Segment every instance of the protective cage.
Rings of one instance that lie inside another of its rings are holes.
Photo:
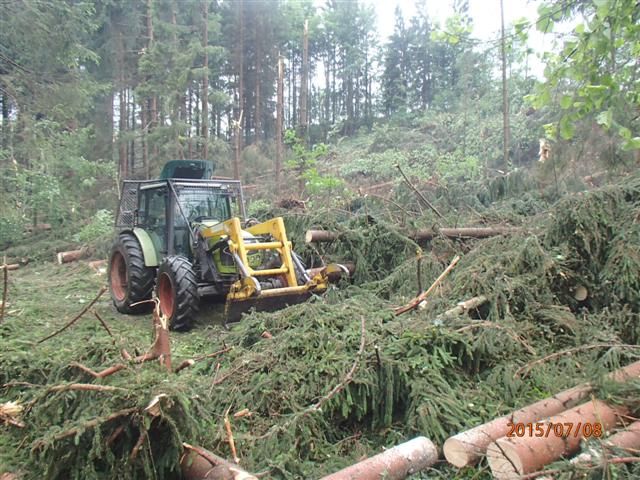
[[[130,229],[137,226],[137,220],[136,215],[139,208],[140,208],[141,190],[145,188],[160,187],[166,186],[168,191],[175,200],[177,189],[186,192],[200,192],[216,189],[226,189],[237,199],[237,203],[240,211],[239,213],[242,218],[246,218],[243,194],[240,181],[232,180],[190,180],[169,179],[165,180],[126,180],[122,182],[122,187],[118,210],[115,225],[117,229]],[[184,215],[188,215],[187,211]]]

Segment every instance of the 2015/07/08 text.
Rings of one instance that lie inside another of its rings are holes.
[[[603,435],[603,429],[601,423],[579,422],[575,423],[571,422],[559,423],[546,423],[542,422],[530,423],[518,423],[508,422],[509,431],[506,436],[509,437],[522,437],[526,436],[533,437],[543,437],[547,438],[551,435],[564,438],[571,436],[576,438],[580,437],[589,438],[593,437],[598,438]]]

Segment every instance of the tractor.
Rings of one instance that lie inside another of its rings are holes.
[[[329,278],[347,270],[342,265],[327,265],[320,273],[310,276],[298,255],[293,252],[281,216],[261,223],[246,220],[241,182],[212,176],[213,167],[208,161],[169,161],[157,180],[127,180],[123,182],[116,224],[118,234],[112,248],[108,266],[108,277],[111,296],[117,310],[122,313],[140,313],[149,309],[149,301],[155,292],[160,310],[173,330],[189,330],[202,297],[212,297],[225,302],[225,324],[239,320],[242,314],[253,308],[257,310],[272,310],[304,301],[312,295],[327,291]]]

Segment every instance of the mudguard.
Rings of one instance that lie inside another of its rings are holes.
[[[135,227],[131,232],[135,235],[139,242],[143,253],[145,266],[150,267],[157,267],[159,264],[156,246],[153,241],[151,236],[148,232],[141,228]]]

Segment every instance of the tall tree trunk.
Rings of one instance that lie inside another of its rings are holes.
[[[327,56],[324,62],[325,90],[324,103],[324,123],[328,125],[330,121],[331,103],[331,89],[330,78],[331,72],[330,65],[330,57],[327,52]]]
[[[256,50],[255,65],[255,117],[254,121],[255,127],[255,143],[260,144],[262,137],[262,129],[261,88],[261,77],[262,69],[261,65],[262,55],[262,22],[260,16],[256,20],[257,24],[255,30],[255,46]]]
[[[308,109],[307,105],[308,101],[309,66],[308,51],[308,20],[305,18],[303,36],[303,46],[302,61],[301,76],[300,95],[299,124],[301,137],[306,141],[308,124]]]
[[[153,0],[147,0],[147,12],[146,16],[147,24],[147,32],[148,38],[147,51],[150,52],[153,46],[154,42],[153,15]],[[150,116],[151,128],[157,126],[158,120],[157,96],[153,94],[150,100]]]
[[[2,142],[1,144],[3,149],[7,149],[9,145],[9,138],[10,134],[9,119],[10,115],[9,113],[10,109],[9,102],[9,97],[6,93],[2,93],[2,128],[1,132],[2,138]]]
[[[117,61],[119,73],[119,114],[118,137],[118,167],[119,179],[123,180],[127,178],[127,145],[123,137],[127,129],[127,108],[124,73],[124,45],[122,33],[120,31],[118,38],[118,46]]]
[[[208,20],[209,0],[204,0],[202,7],[203,21],[203,29],[202,44],[204,51],[204,59],[203,63],[204,73],[202,81],[201,105],[202,115],[202,127],[203,147],[202,151],[203,159],[208,160],[208,154],[209,130],[208,105],[208,83],[209,79],[208,74],[208,54],[207,50],[208,46]]]
[[[136,107],[134,94],[132,89],[133,87],[127,89],[127,98],[128,112],[130,115],[130,122],[129,126],[131,133],[131,141],[129,146],[128,155],[129,157],[128,174],[135,174],[135,157],[136,153],[135,142],[135,131],[137,130]]]
[[[280,193],[280,180],[283,157],[283,119],[284,87],[284,71],[283,58],[278,54],[278,68],[277,91],[276,116],[276,156],[275,173],[276,193]]]
[[[140,105],[141,129],[142,160],[144,175],[145,180],[150,178],[150,172],[148,150],[147,133],[148,135],[149,123],[148,112],[147,108],[148,102],[143,100]]]
[[[290,100],[292,104],[292,112],[290,120],[291,122],[291,127],[296,127],[299,119],[298,116],[297,88],[296,75],[296,65],[295,52],[292,51],[291,60],[291,67],[292,69],[291,74],[292,90],[292,94]]]
[[[332,73],[331,91],[332,103],[332,109],[331,124],[335,124],[336,120],[337,110],[337,105],[336,82],[336,49],[333,45],[333,55],[331,56],[332,68],[331,67]]]
[[[180,112],[184,110],[183,92],[177,89],[173,94],[173,101],[169,104],[170,111],[169,115],[171,123],[171,128],[174,136],[175,148],[178,158],[182,159],[184,156],[180,139],[180,132],[177,126],[180,119]],[[176,0],[171,0],[171,14],[172,36],[172,41],[175,55],[179,50],[179,46],[177,32],[177,9]]]
[[[234,132],[235,138],[234,173],[234,179],[240,179],[241,164],[241,154],[243,146],[242,135],[242,123],[244,108],[244,0],[239,0],[237,4],[238,5],[239,25],[239,35],[237,53],[237,62],[239,79],[238,80],[238,103],[236,121]]]
[[[503,157],[504,167],[508,169],[511,165],[509,156],[510,142],[509,108],[508,89],[506,70],[506,51],[505,38],[504,15],[504,11],[503,0],[500,0],[501,24],[501,46],[502,68],[502,85],[503,107]]]

